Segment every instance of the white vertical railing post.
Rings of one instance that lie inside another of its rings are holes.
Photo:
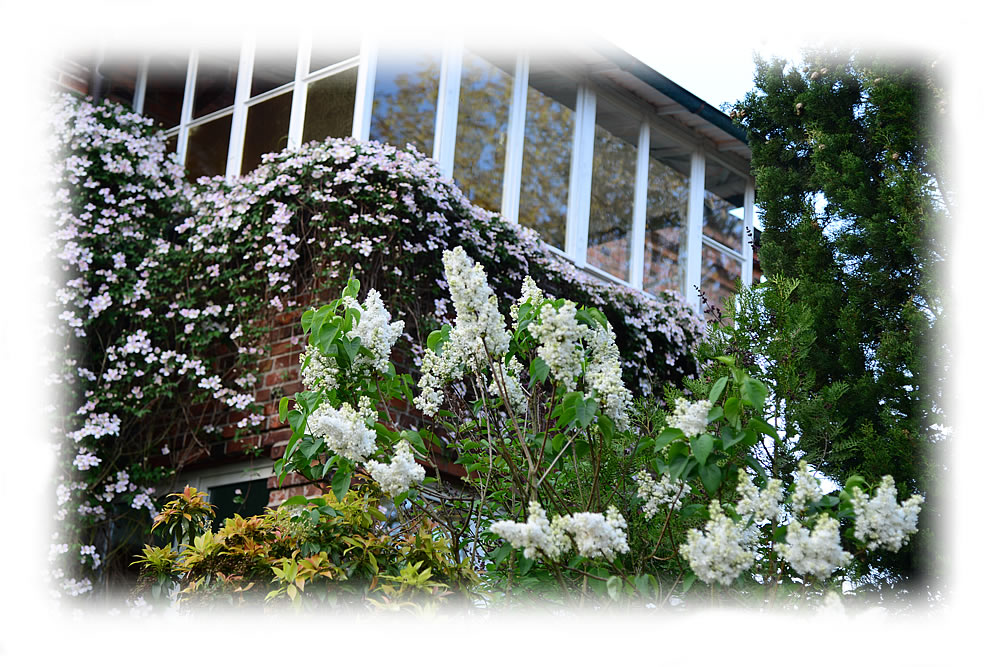
[[[529,63],[527,54],[522,52],[518,55],[515,67],[512,89],[510,109],[508,117],[508,130],[504,169],[504,174],[501,215],[512,222],[518,222],[524,138],[526,122],[526,111]]]
[[[188,127],[192,118],[193,102],[198,65],[198,54],[196,50],[190,50],[184,92],[182,102],[181,117],[179,127],[177,147],[177,152],[181,165],[186,164],[186,153],[188,141]]]
[[[377,60],[378,46],[373,35],[369,33],[364,35],[362,41],[356,89],[355,107],[353,118],[352,137],[361,141],[367,141],[370,136],[370,131]]]
[[[691,156],[691,167],[686,238],[686,259],[683,279],[685,299],[700,313],[700,300],[698,292],[701,282],[702,240],[705,188],[705,155],[703,149],[697,148]]]
[[[754,229],[754,209],[755,189],[752,180],[748,180],[746,189],[744,195],[744,228],[742,250],[743,261],[741,273],[741,280],[745,286],[751,286],[753,277],[753,258],[752,237]],[[749,227],[749,233],[745,229]]]
[[[145,93],[148,79],[149,56],[147,53],[140,61],[137,71],[137,75],[133,99],[133,108],[136,113],[143,114]]]
[[[458,111],[461,81],[462,57],[461,43],[457,40],[449,40],[444,47],[442,60],[432,157],[439,163],[443,178],[452,178],[454,169],[454,157],[457,133]]]
[[[583,266],[586,261],[594,145],[596,110],[596,95],[587,83],[581,83],[577,90],[573,143],[567,212],[567,224],[565,250],[571,259],[579,266]]]
[[[298,44],[290,116],[288,141],[286,146],[293,149],[301,146],[304,129],[304,121],[308,88],[304,78],[308,75],[312,48],[312,36],[310,31],[304,29],[299,37]]]
[[[637,146],[637,156],[634,187],[633,217],[631,235],[629,271],[628,279],[630,284],[637,289],[641,290],[643,286],[645,245],[645,236],[650,140],[650,125],[647,119],[643,119],[640,125]]]
[[[253,72],[255,43],[252,33],[246,35],[242,41],[237,76],[226,170],[225,177],[227,182],[231,182],[240,175],[248,109],[246,102],[249,99]]]

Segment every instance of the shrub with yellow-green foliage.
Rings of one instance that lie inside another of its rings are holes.
[[[181,608],[200,608],[264,603],[266,607],[285,606],[316,608],[325,606],[425,610],[448,604],[468,603],[481,596],[479,578],[467,558],[457,562],[445,537],[427,520],[411,526],[396,525],[378,507],[381,496],[363,484],[338,498],[331,492],[319,498],[295,497],[277,510],[267,510],[265,514],[230,518],[216,531],[208,529],[194,536],[189,530],[195,516],[215,515],[202,494],[189,487],[164,507],[153,529],[174,540],[171,546],[147,546],[137,561],[143,571],[132,597],[149,597],[153,603],[175,603]],[[193,535],[188,541],[176,540],[177,535]]]

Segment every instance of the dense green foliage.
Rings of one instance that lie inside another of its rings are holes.
[[[946,253],[941,233],[949,218],[949,196],[942,174],[941,128],[945,118],[944,98],[933,65],[903,63],[875,55],[809,51],[800,66],[758,60],[754,91],[733,108],[733,116],[747,129],[763,225],[760,253],[762,271],[771,281],[754,295],[744,294],[747,308],[727,344],[748,364],[765,373],[776,396],[776,411],[798,450],[827,475],[840,483],[854,473],[870,478],[889,473],[911,491],[931,491],[938,480],[933,464],[943,445],[942,383],[948,355],[941,339],[944,288],[938,271]],[[896,562],[882,564],[897,573],[914,573],[911,549]],[[775,460],[776,470],[792,462]]]

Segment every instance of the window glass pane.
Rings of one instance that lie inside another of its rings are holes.
[[[631,232],[634,212],[635,174],[637,158],[638,120],[613,106],[597,101],[588,237],[587,262],[622,279],[628,278],[630,260]]]
[[[566,219],[573,138],[576,84],[558,73],[544,70],[533,65],[529,72],[518,222],[523,225],[536,230],[544,241],[559,249],[565,249]]]
[[[295,80],[296,53],[295,48],[288,50],[278,51],[280,50],[257,51],[254,57],[250,96],[253,97]]]
[[[217,530],[223,525],[226,518],[230,518],[238,514],[243,517],[262,514],[267,506],[270,494],[267,488],[267,478],[209,487],[209,502],[216,507],[216,515],[213,521],[213,529]]]
[[[136,79],[138,71],[138,64],[135,60],[120,56],[106,56],[99,68],[99,72],[103,80],[103,93],[105,98],[128,107],[133,108]]]
[[[343,61],[360,54],[361,40],[356,36],[313,36],[309,70],[313,72],[330,65]]]
[[[170,135],[166,140],[166,149],[167,153],[176,153],[178,140],[178,134]]]
[[[239,49],[217,53],[199,53],[192,118],[197,118],[232,105],[234,101],[239,58]]]
[[[328,137],[346,137],[351,135],[352,129],[358,69],[353,68],[308,84],[303,133],[303,142],[322,140]]]
[[[232,116],[228,115],[194,127],[190,128],[185,164],[190,179],[194,180],[201,176],[212,176],[225,174]]]
[[[440,73],[440,52],[412,53],[408,55],[380,52],[377,61],[370,135],[371,139],[403,148],[410,142],[421,152],[428,156],[432,156]]]
[[[463,57],[454,166],[454,180],[472,202],[490,211],[499,211],[501,207],[509,108],[513,81],[509,72],[513,69],[509,63],[506,71],[467,51]]]
[[[166,128],[178,126],[180,122],[188,61],[188,54],[159,54],[150,57],[143,111],[144,115],[153,118],[159,126]]]
[[[667,137],[654,130],[650,134],[650,156],[648,177],[643,287],[648,292],[658,296],[665,290],[682,291],[684,283],[683,274],[686,258],[685,254],[690,165],[690,154]]]
[[[715,305],[721,309],[724,301],[735,293],[737,284],[741,275],[741,262],[714,248],[703,245],[701,287],[710,305]]]
[[[260,165],[262,154],[281,151],[287,146],[292,93],[288,92],[255,104],[248,109],[241,170],[243,174]]]
[[[742,242],[744,193],[746,189],[746,180],[728,169],[710,160],[706,160],[705,202],[703,228],[704,234],[735,250],[740,251]]]

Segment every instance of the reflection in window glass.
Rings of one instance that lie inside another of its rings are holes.
[[[203,124],[190,128],[186,156],[186,166],[189,178],[194,180],[201,176],[212,176],[225,174],[231,126],[232,116],[228,115]]]
[[[503,174],[512,80],[509,73],[468,52],[463,57],[454,166],[454,180],[472,202],[488,210],[499,212],[502,202]]]
[[[261,53],[257,52],[254,57],[250,96],[253,97],[278,87],[294,80],[296,63],[296,53],[294,49],[289,51]]]
[[[649,164],[646,219],[646,229],[643,286],[646,291],[658,296],[665,290],[682,291],[684,264],[681,259],[686,244],[687,202],[689,187],[689,177],[677,171],[654,157],[656,153],[654,148]]]
[[[348,59],[359,55],[361,46],[359,38],[347,36],[327,37],[314,37],[312,43],[309,71],[314,72],[322,68]]]
[[[371,139],[403,148],[410,142],[421,152],[428,156],[432,156],[440,73],[440,53],[425,53],[407,56],[380,53],[377,61],[370,133]]]
[[[176,153],[178,140],[178,134],[170,135],[166,140],[166,149],[167,153]]]
[[[635,190],[635,173],[637,157],[638,121],[611,106],[598,102],[594,144],[587,256],[588,263],[622,279],[628,279]]]
[[[147,82],[143,110],[144,115],[153,118],[160,127],[169,128],[177,126],[180,122],[188,61],[188,55],[173,54],[152,56],[148,67]]]
[[[701,287],[710,305],[714,305],[722,309],[724,301],[735,294],[741,275],[742,262],[714,248],[703,244]]]
[[[303,142],[322,140],[328,137],[346,137],[351,135],[352,131],[358,68],[353,68],[308,84],[303,131]]]
[[[211,53],[203,53],[199,54],[192,114],[192,118],[197,118],[222,109],[234,103],[236,83],[239,61],[238,49],[234,55],[221,56]]]
[[[545,83],[532,71],[529,75],[518,221],[523,225],[536,230],[543,241],[559,249],[565,249],[566,220],[573,138],[574,104],[570,96],[563,96],[561,102],[539,91]]]
[[[709,159],[706,163],[706,175],[703,232],[710,237],[737,251],[741,250],[743,227],[743,216],[742,212],[746,185],[745,179]]]
[[[255,104],[248,109],[241,170],[243,174],[260,165],[262,154],[281,151],[287,146],[292,93],[288,92]]]
[[[99,67],[99,72],[103,80],[104,97],[112,101],[133,108],[135,89],[138,70],[138,63],[133,60],[117,57],[115,58],[106,58]]]

